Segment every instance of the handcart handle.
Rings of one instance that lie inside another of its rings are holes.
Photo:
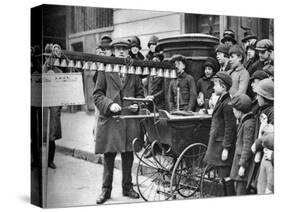
[[[153,102],[153,100],[144,98],[140,98],[128,97],[123,97],[123,100],[128,101],[143,102]]]

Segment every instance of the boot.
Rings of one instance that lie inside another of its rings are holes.
[[[49,143],[49,147],[48,162],[48,166],[53,169],[56,169],[56,165],[54,163],[55,150],[56,146],[55,145],[55,141],[50,141]]]

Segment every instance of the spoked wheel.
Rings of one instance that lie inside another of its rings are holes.
[[[159,143],[156,139],[151,145],[152,155],[152,156],[157,164],[158,162],[159,167],[160,167],[165,170],[170,171],[172,170],[174,163],[174,158],[169,154],[171,151],[171,147],[168,145]]]
[[[138,192],[145,201],[153,201],[166,200],[170,198],[170,194],[169,191],[171,174],[172,168],[174,164],[174,160],[170,157],[162,156],[161,160],[158,157],[159,161],[157,162],[155,161],[154,157],[147,157],[149,151],[151,151],[151,147],[146,147],[139,160],[136,179]],[[165,166],[168,168],[164,169],[161,166]],[[160,167],[159,160],[162,164]],[[168,167],[172,167],[169,171]]]
[[[222,182],[222,179],[218,176],[218,172],[216,168],[213,166],[210,165],[206,166],[203,172],[201,177],[200,190],[200,196],[204,198],[209,197],[219,196],[223,196],[224,194],[224,190]]]
[[[173,199],[182,199],[190,197],[194,195],[198,191],[199,191],[201,178],[204,167],[203,159],[208,146],[200,143],[195,143],[185,148],[178,158],[173,170],[171,179],[170,188],[170,192]],[[198,194],[199,197],[199,192]]]

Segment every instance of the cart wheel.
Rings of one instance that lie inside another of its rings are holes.
[[[217,169],[214,166],[208,165],[204,168],[204,170],[201,177],[200,190],[200,196],[204,198],[209,197],[219,196],[223,196],[224,194],[222,180],[218,175]]]
[[[150,150],[151,152],[151,147],[149,146],[145,148],[145,149],[140,158],[137,169],[136,182],[138,191],[142,198],[146,201],[153,201],[166,200],[170,198],[169,188],[170,184],[171,170],[169,171],[161,167],[154,159],[154,157],[145,157]],[[162,158],[161,161],[168,167],[173,167],[174,163],[174,160]]]
[[[152,153],[152,155],[156,163],[158,163],[159,167],[167,171],[172,171],[174,164],[175,159],[173,158],[171,154],[169,154],[171,150],[171,147],[168,145],[159,143],[156,139],[151,145]]]
[[[172,198],[175,199],[187,198],[192,196],[199,190],[202,173],[204,169],[204,164],[203,160],[207,147],[205,144],[198,143],[194,143],[185,148],[178,158],[172,173],[171,181],[170,186],[170,190]]]

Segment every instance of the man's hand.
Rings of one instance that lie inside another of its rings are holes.
[[[138,108],[138,104],[132,104],[134,105],[130,105],[128,108],[129,110],[133,112],[137,112]]]
[[[251,151],[254,153],[256,153],[256,144],[254,142],[253,145],[251,147]]]
[[[152,100],[154,100],[154,96],[153,95],[149,95],[145,98],[148,100],[154,101]]]
[[[110,107],[110,111],[114,113],[116,113],[120,111],[121,111],[121,107],[116,103],[113,103]]]
[[[239,176],[242,177],[245,175],[245,168],[242,166],[240,166],[238,173]]]
[[[223,160],[221,161],[226,161],[228,157],[228,150],[227,149],[223,149],[221,159]]]

